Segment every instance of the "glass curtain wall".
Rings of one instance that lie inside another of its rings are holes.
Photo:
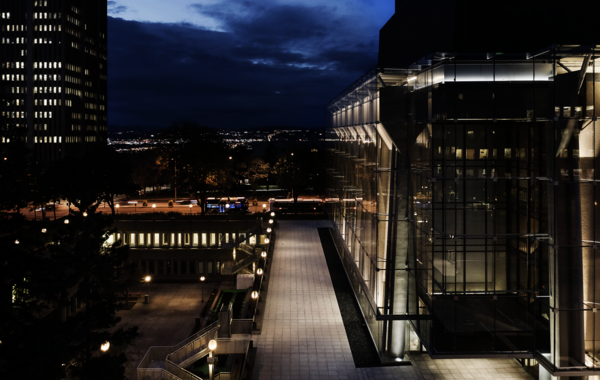
[[[587,46],[554,46],[539,52],[518,54],[432,54],[404,70],[374,69],[329,104],[331,125],[338,138],[332,151],[329,213],[336,224],[345,267],[351,269],[356,292],[383,360],[404,360],[405,351],[423,345],[432,357],[498,357],[509,353],[512,357],[535,358],[552,374],[596,374],[600,345],[600,319],[596,310],[600,302],[600,280],[596,285],[596,256],[600,227],[596,227],[600,191],[596,184],[600,137],[596,135],[600,90],[600,74],[597,69],[598,48]],[[359,96],[368,82],[371,86],[367,96]]]

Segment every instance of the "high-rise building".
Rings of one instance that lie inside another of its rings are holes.
[[[78,157],[107,142],[107,0],[26,0],[3,2],[0,6],[0,52],[2,88],[0,110],[2,121],[0,133],[3,144],[18,140],[24,141],[33,154],[35,161],[46,162],[70,156]]]
[[[380,63],[328,104],[332,137],[338,139],[331,151],[330,198],[328,212],[336,224],[334,238],[381,358],[390,363],[410,360],[410,351],[426,350],[432,358],[518,358],[523,365],[539,364],[539,376],[600,376],[600,292],[599,219],[600,125],[597,120],[600,103],[600,45],[588,41],[594,34],[593,27],[565,14],[562,29],[535,34],[547,20],[548,4],[539,2],[493,12],[485,11],[475,1],[432,1],[424,5],[402,2],[393,19],[381,30]],[[563,8],[550,8],[555,16]]]

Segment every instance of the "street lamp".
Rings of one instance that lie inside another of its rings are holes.
[[[67,219],[65,219],[64,224],[68,224],[67,225],[69,224],[69,220]]]
[[[156,207],[156,204],[154,204],[152,205],[153,211],[154,211]]]
[[[120,205],[118,204],[115,205],[116,211],[117,215],[119,210]]]
[[[190,216],[192,212],[192,207],[193,207],[191,203],[189,206],[190,212]]]
[[[272,229],[271,228],[267,228],[267,233],[271,233],[272,231]]]
[[[86,217],[88,216],[87,212],[83,212],[83,216]]]
[[[251,298],[254,300],[254,304],[255,312],[256,313],[257,304],[258,300],[259,294],[257,291],[253,291],[251,294]]]
[[[263,270],[262,268],[258,268],[256,273],[257,273],[258,276],[261,276],[263,274]]]
[[[102,344],[100,348],[102,352],[107,352],[110,347],[110,343],[107,341],[103,343]]]
[[[42,228],[41,232],[44,233],[48,232],[47,231],[47,229],[46,228]]]
[[[267,252],[266,251],[262,251],[261,256],[263,259],[266,259],[267,255]]]
[[[203,284],[205,280],[205,277],[203,276],[200,277],[201,284],[202,300],[202,302],[204,302],[203,295]]]
[[[17,238],[17,240],[15,240],[15,244],[17,245],[21,243],[20,242]]]
[[[273,222],[273,219],[269,219],[269,224],[273,224],[274,220]]]
[[[144,279],[147,285],[146,286],[145,304],[149,304],[149,283],[151,280],[151,276],[146,276]]]
[[[262,205],[263,209],[263,212],[266,212],[266,209],[267,205],[265,204]]]
[[[264,239],[265,243],[265,244],[269,244],[270,240],[271,239],[266,238]]]
[[[236,249],[234,246],[233,251],[233,258],[234,264],[235,266],[236,258]]]
[[[274,217],[275,216],[275,212],[271,212],[271,217]]]
[[[213,380],[213,368],[216,360],[215,360],[214,356],[213,351],[215,351],[217,347],[217,341],[213,339],[211,340],[210,340],[208,345],[209,351],[209,356],[207,360],[209,367],[209,380]]]

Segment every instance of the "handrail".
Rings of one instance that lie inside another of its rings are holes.
[[[138,380],[159,380],[157,379],[165,380],[163,379],[170,380],[182,380],[181,378],[161,368],[147,368],[149,369],[138,370],[143,373],[138,372]],[[159,373],[158,377],[153,373]],[[146,372],[150,372],[150,375],[147,375]]]
[[[215,321],[198,332],[185,339],[185,340],[174,346],[173,347],[177,350],[181,349],[184,345],[186,345],[197,338],[199,338],[207,334],[214,328],[218,327],[218,321]]]

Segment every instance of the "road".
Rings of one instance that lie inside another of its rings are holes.
[[[182,205],[176,204],[172,207],[168,207],[168,199],[147,199],[148,207],[142,207],[143,199],[139,200],[129,200],[129,202],[138,202],[138,205],[121,202],[115,213],[136,214],[158,212],[176,212],[188,214],[201,214],[201,208],[194,204],[191,208],[187,205]],[[52,220],[56,217],[58,219],[69,214],[69,207],[62,204],[56,205],[56,210],[46,210],[46,217]],[[42,220],[42,213],[38,207],[37,211],[22,208],[21,212],[30,220],[37,219]],[[259,206],[249,206],[249,211],[254,212],[261,212],[263,208],[262,206],[266,205],[267,210],[269,205],[267,201],[259,201]],[[98,209],[99,212],[108,213],[112,212],[109,206],[103,203]],[[76,207],[71,207],[71,211],[78,211]]]

